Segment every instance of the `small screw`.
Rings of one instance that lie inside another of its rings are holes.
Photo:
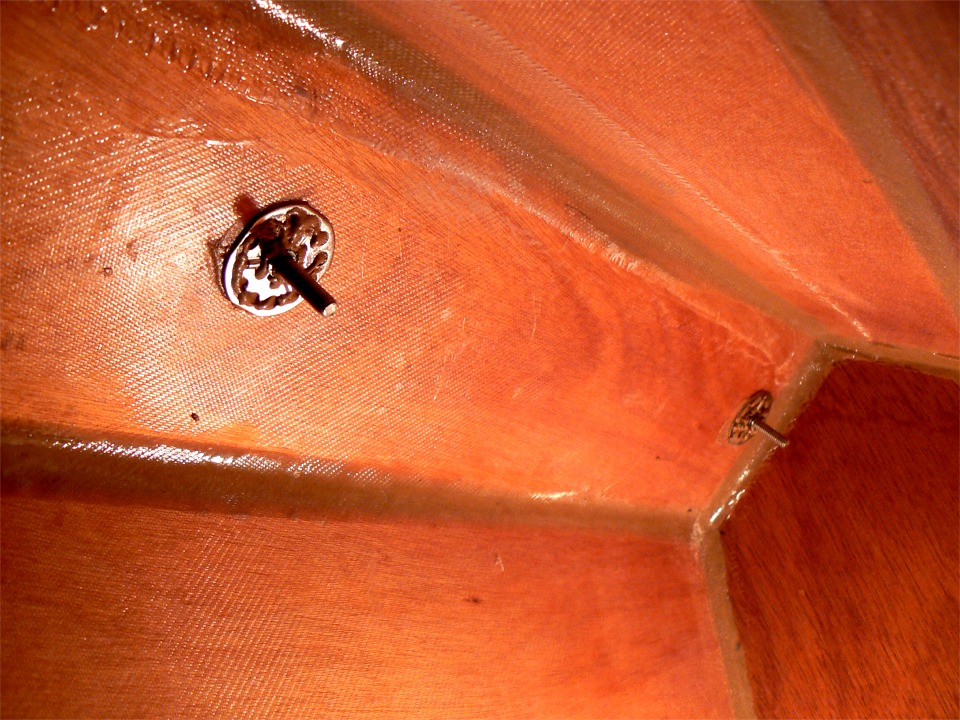
[[[762,390],[755,393],[748,398],[740,409],[731,426],[728,439],[731,444],[743,444],[753,436],[758,430],[780,447],[786,447],[789,443],[788,439],[764,422],[772,404],[772,397],[769,392]]]
[[[334,247],[334,232],[329,220],[306,203],[292,202],[275,205],[261,212],[251,220],[231,247],[225,258],[222,271],[223,288],[229,300],[250,313],[260,316],[274,315],[288,310],[304,300],[324,316],[330,317],[337,311],[337,304],[332,295],[319,285],[319,281],[331,263]]]
[[[789,440],[784,436],[768,425],[763,420],[755,419],[751,421],[753,427],[760,431],[781,448],[785,447],[789,444]]]
[[[308,272],[297,262],[296,258],[285,246],[278,242],[275,246],[264,248],[270,267],[292,286],[307,302],[325,317],[332,317],[337,309],[337,304],[334,298],[312,278]]]

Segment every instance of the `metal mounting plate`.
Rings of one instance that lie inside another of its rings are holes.
[[[334,247],[334,230],[328,219],[305,202],[293,202],[273,206],[254,217],[247,225],[230,248],[223,266],[222,281],[225,293],[232,303],[255,315],[270,316],[287,311],[301,302],[301,295],[272,268],[263,251],[263,243],[280,240],[299,264],[318,282],[328,268],[332,260]]]

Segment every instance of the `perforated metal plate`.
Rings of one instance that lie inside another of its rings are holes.
[[[303,298],[291,285],[272,268],[263,250],[263,243],[279,238],[289,248],[299,264],[318,282],[332,262],[334,246],[334,230],[329,220],[306,203],[295,202],[274,206],[256,216],[243,230],[231,248],[224,263],[222,279],[224,291],[232,303],[255,315],[268,316],[284,312],[299,304]]]

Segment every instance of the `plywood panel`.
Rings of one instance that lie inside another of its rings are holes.
[[[870,174],[863,182],[874,184],[887,199],[956,313],[959,283],[957,222],[958,62],[957,4],[953,2],[893,2],[885,3],[760,3],[756,5],[791,70],[802,84],[814,90]]]
[[[960,396],[956,382],[892,366],[847,362],[834,370],[791,432],[791,446],[778,452],[742,497],[721,529],[733,605],[758,713],[764,717],[956,717],[960,710],[960,556],[960,500]]]
[[[272,715],[320,717],[729,717],[719,657],[699,570],[687,546],[616,533],[369,520],[350,522],[238,516],[5,496],[2,502],[2,711],[5,716],[263,717]]]
[[[360,3],[361,8],[468,79],[644,206],[699,240],[698,254],[714,253],[823,325],[828,333],[956,353],[956,251],[939,220],[908,206],[913,196],[891,197],[884,174],[911,169],[885,163],[865,165],[861,152],[864,142],[875,145],[886,125],[885,108],[909,124],[919,119],[931,147],[950,149],[957,127],[920,114],[955,104],[956,90],[949,73],[928,72],[929,65],[912,61],[940,52],[924,45],[931,32],[947,53],[937,67],[956,55],[957,35],[945,14],[922,10],[924,32],[907,35],[907,53],[873,54],[870,45],[897,36],[899,11],[885,3],[869,4],[883,27],[870,34],[859,57],[868,61],[874,77],[898,86],[907,100],[919,100],[909,78],[923,75],[920,108],[861,105],[859,129],[873,136],[850,138],[851,124],[838,122],[835,108],[824,96],[870,87],[840,43],[827,47],[832,73],[823,77],[825,89],[805,76],[794,45],[780,37],[755,8],[748,3],[412,3],[400,14],[388,3]],[[630,251],[646,253],[649,242],[641,234],[623,239]],[[956,187],[948,183],[933,190],[955,207]],[[938,172],[939,162],[914,154],[922,172]],[[835,32],[826,16],[814,39]],[[784,13],[817,14],[820,8],[788,9]],[[955,167],[955,152],[943,158]]]
[[[796,328],[708,287],[680,283],[649,264],[628,262],[605,250],[595,237],[557,223],[481,177],[449,169],[438,152],[455,141],[464,159],[495,169],[502,159],[368,79],[343,59],[339,46],[244,5],[3,5],[3,420],[93,438],[131,437],[179,446],[204,446],[225,454],[271,452],[420,481],[517,494],[529,498],[634,504],[683,513],[705,501],[738,454],[720,436],[742,398],[762,386],[775,391],[790,378],[810,343]],[[330,322],[304,308],[267,320],[233,309],[218,289],[212,247],[231,236],[254,207],[289,198],[305,198],[332,218],[339,246],[326,282],[342,307]]]
[[[828,2],[825,7],[837,32],[855,61],[857,68],[880,99],[889,122],[912,163],[912,172],[919,177],[942,222],[951,255],[941,259],[931,258],[933,267],[949,272],[951,265],[944,261],[956,258],[960,236],[958,197],[960,193],[960,60],[957,31],[960,26],[960,5],[956,2],[893,2],[884,4]],[[922,240],[927,227],[914,228]]]

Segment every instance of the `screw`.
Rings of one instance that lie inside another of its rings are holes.
[[[331,262],[334,248],[333,228],[328,219],[304,202],[291,202],[276,205],[264,210],[251,220],[231,247],[224,260],[222,271],[223,288],[229,300],[250,313],[260,316],[274,315],[292,308],[303,299],[327,318],[336,312],[337,302],[318,282]]]
[[[731,444],[743,444],[753,436],[758,430],[780,447],[786,447],[789,443],[788,439],[764,422],[766,416],[772,404],[772,397],[769,392],[762,390],[753,394],[744,403],[731,425],[728,439]]]
[[[786,447],[789,443],[788,439],[760,419],[751,419],[751,426],[757,430],[761,431],[765,435],[781,448]]]
[[[268,261],[271,267],[299,293],[301,297],[325,317],[333,317],[338,305],[332,295],[313,279],[310,275],[296,260],[287,249],[279,244],[277,250],[268,256]]]

